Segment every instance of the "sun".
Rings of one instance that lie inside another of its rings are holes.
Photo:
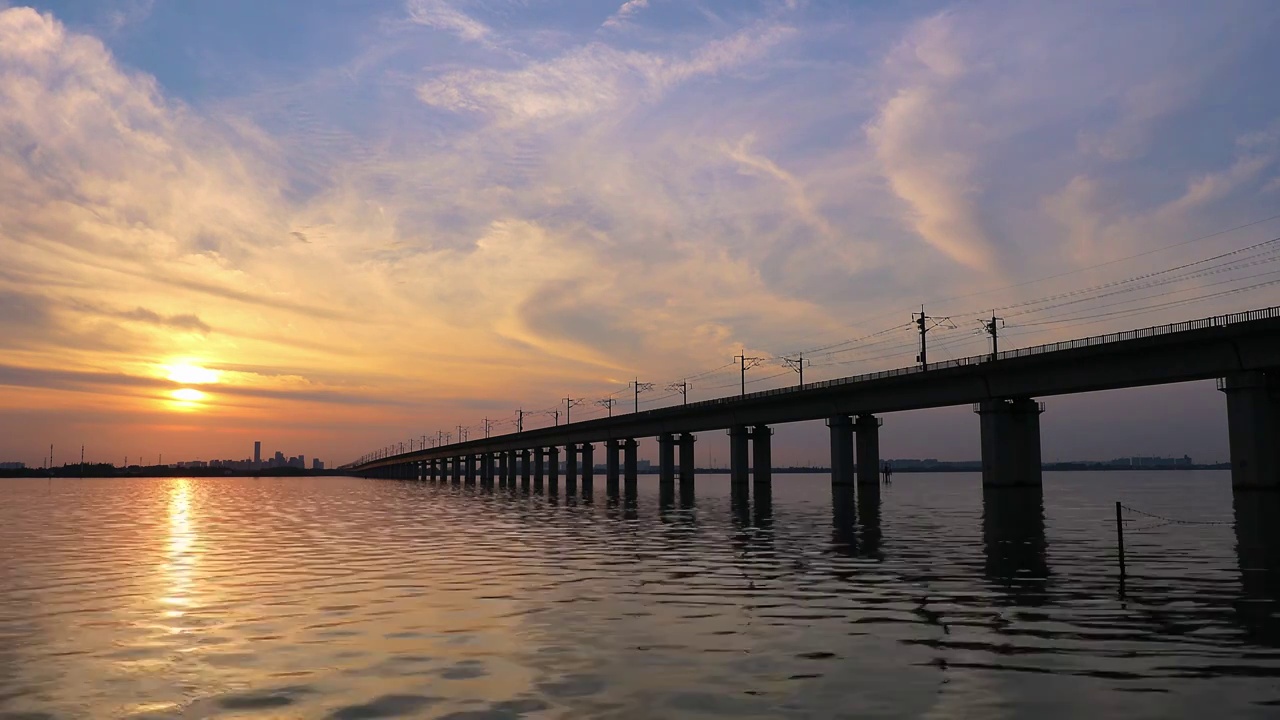
[[[199,402],[205,398],[205,393],[192,388],[179,388],[171,392],[171,395],[174,399],[185,402]]]
[[[167,379],[180,384],[207,384],[219,382],[219,372],[191,363],[182,362],[163,366],[168,372]]]

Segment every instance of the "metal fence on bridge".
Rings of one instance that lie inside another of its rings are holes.
[[[803,389],[825,388],[890,377],[900,376],[941,369],[971,366],[989,362],[1106,344],[1130,340],[1280,317],[1280,306],[1216,316],[1194,320],[1023,348],[1002,351],[993,358],[990,353],[928,364],[858,375],[806,384]],[[786,387],[690,403],[686,407],[712,406],[797,391],[796,387]]]

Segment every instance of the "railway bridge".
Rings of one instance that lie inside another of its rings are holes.
[[[1215,379],[1226,400],[1233,484],[1237,489],[1280,489],[1280,306],[1262,309],[807,384],[452,443],[348,465],[346,469],[361,476],[491,484],[557,491],[563,448],[566,492],[590,491],[594,481],[596,444],[603,446],[608,493],[635,492],[638,438],[657,437],[660,488],[671,493],[678,478],[682,496],[693,491],[696,432],[729,431],[731,488],[736,495],[768,493],[771,481],[771,427],[781,423],[825,419],[830,435],[832,482],[835,488],[878,487],[880,468],[879,438],[883,416],[898,411],[972,404],[980,424],[983,484],[990,487],[1041,486],[1040,415],[1046,410],[1042,398],[1067,394]]]

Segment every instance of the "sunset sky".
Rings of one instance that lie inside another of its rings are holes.
[[[581,397],[573,419],[605,414],[595,401],[612,396],[629,412],[631,379],[655,383],[645,408],[678,402],[665,386],[692,377],[691,400],[737,393],[736,353],[765,359],[748,373],[752,391],[796,382],[776,357],[808,350],[807,382],[913,364],[912,310],[953,319],[931,334],[931,361],[977,354],[990,347],[976,320],[999,307],[1007,348],[1280,304],[1280,214],[1280,2],[846,2],[811,0],[413,0],[394,2],[102,0],[11,5],[0,3],[0,456],[38,466],[53,442],[58,461],[119,461],[249,458],[253,443],[338,464],[389,443],[493,420],[504,433],[520,407],[533,414]],[[1225,404],[1211,383],[1046,400],[1045,458],[1106,458],[1124,454],[1190,454],[1198,460],[1226,459]],[[968,407],[886,417],[884,456],[977,459],[977,421]],[[778,463],[827,462],[821,424],[779,431]],[[699,446],[701,464],[724,442],[718,437]],[[531,414],[525,427],[553,423],[551,415]]]

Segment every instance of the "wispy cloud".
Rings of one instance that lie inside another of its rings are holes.
[[[450,110],[480,112],[511,123],[586,116],[641,101],[654,101],[673,87],[697,77],[712,76],[756,60],[791,34],[789,27],[764,25],[745,29],[723,39],[712,41],[684,58],[670,58],[658,54],[620,49],[595,41],[549,61],[535,62],[517,70],[468,70],[446,73],[419,86],[419,97],[427,104]]]
[[[491,28],[463,12],[447,0],[407,0],[406,9],[409,19],[413,22],[453,34],[465,40],[476,42],[485,42],[491,35]]]
[[[634,16],[649,6],[649,0],[626,0],[618,9],[617,11],[604,21],[603,27],[618,27],[624,25]]]

